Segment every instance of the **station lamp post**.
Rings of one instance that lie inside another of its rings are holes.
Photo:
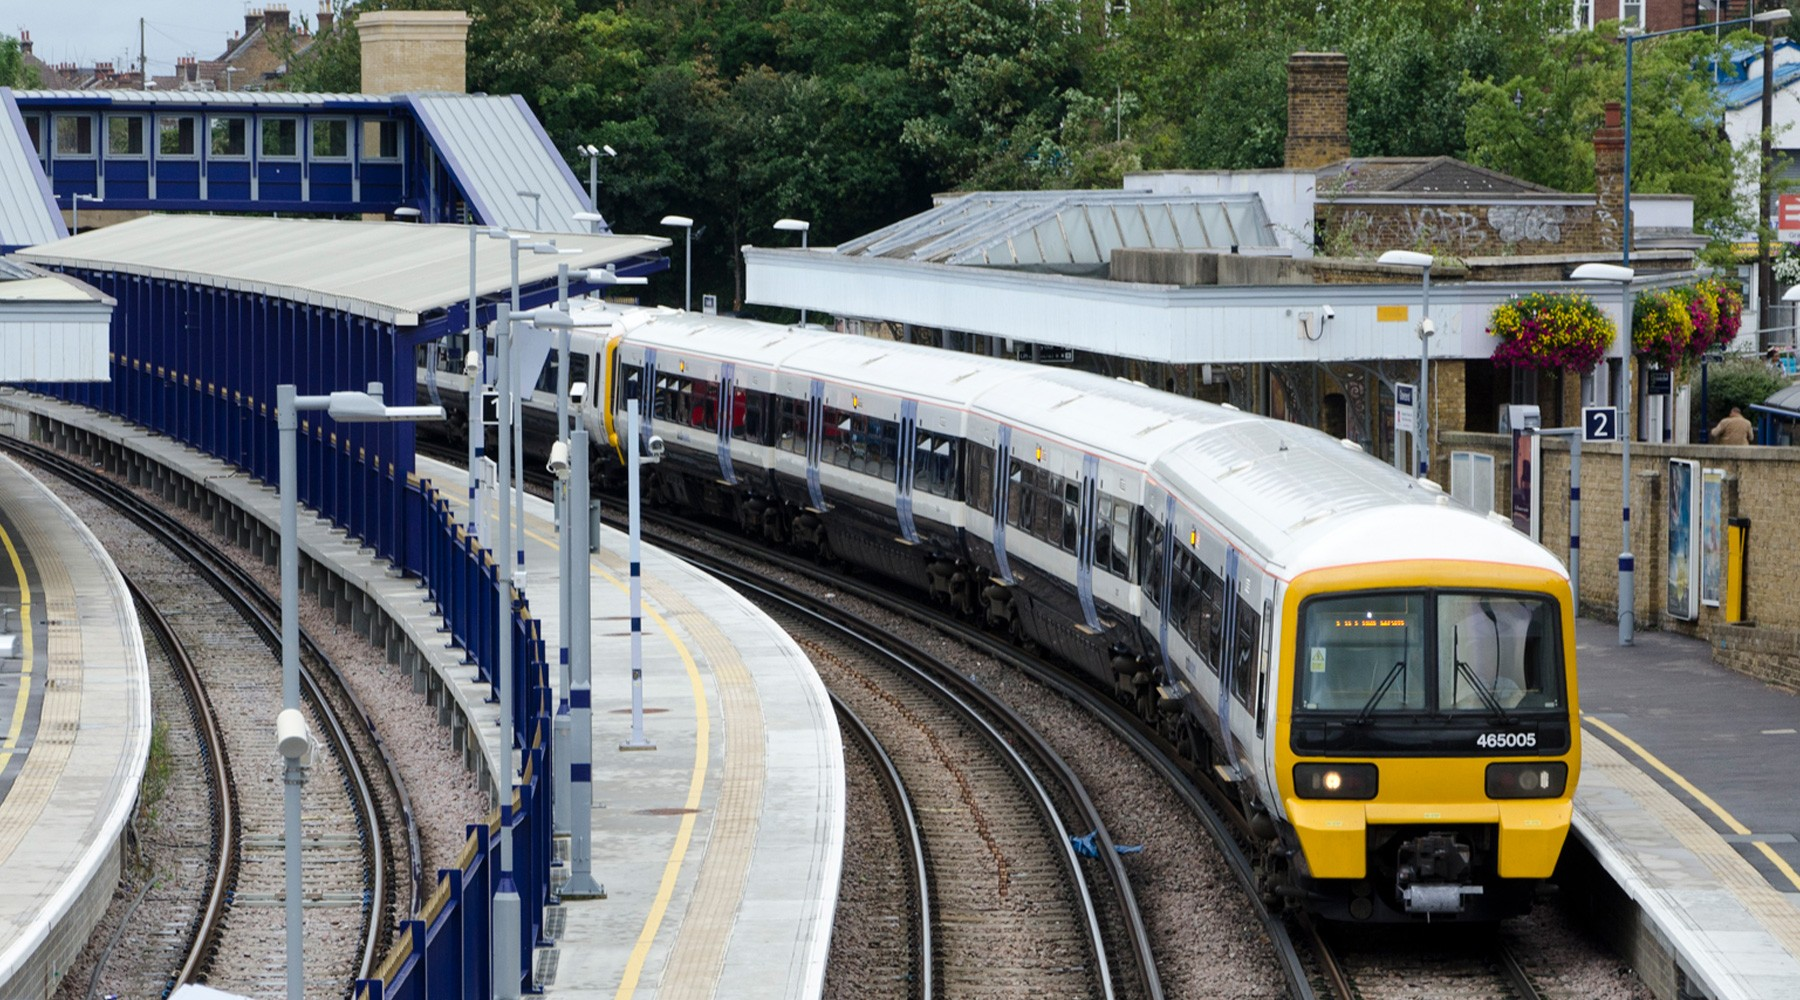
[[[1389,250],[1380,255],[1378,263],[1419,269],[1422,277],[1422,316],[1417,330],[1420,344],[1419,382],[1414,420],[1414,436],[1415,476],[1422,477],[1428,476],[1430,459],[1429,426],[1429,339],[1435,332],[1435,326],[1430,316],[1430,275],[1434,260],[1431,254],[1405,250]]]
[[[694,220],[688,217],[676,215],[667,215],[661,219],[661,225],[683,228],[685,233],[684,246],[685,269],[686,275],[684,297],[684,310],[691,311],[691,287],[692,265],[691,249],[692,231]]]
[[[1767,322],[1768,305],[1772,302],[1768,287],[1770,279],[1767,228],[1768,224],[1773,90],[1773,33],[1776,26],[1791,19],[1793,13],[1785,7],[1779,7],[1746,17],[1651,32],[1629,28],[1621,29],[1625,50],[1623,205],[1621,266],[1631,268],[1632,235],[1631,192],[1632,188],[1633,48],[1635,43],[1688,31],[1711,30],[1754,24],[1763,26],[1765,31],[1763,70],[1761,157],[1758,218],[1759,241],[1759,327]]]
[[[599,160],[602,156],[609,157],[616,157],[616,151],[609,145],[603,145],[597,148],[592,144],[578,146],[578,150],[582,156],[588,160],[589,168],[589,189],[590,201],[595,213],[599,212],[597,197],[597,169]]]
[[[298,411],[323,411],[340,423],[412,422],[444,419],[442,406],[386,406],[382,401],[382,385],[371,382],[367,392],[342,391],[323,396],[299,396],[293,383],[277,386],[281,518],[279,555],[283,705],[277,719],[278,748],[285,761],[284,779],[287,954],[287,993],[289,1000],[303,1000],[303,979],[300,791],[306,779],[300,761],[310,753],[311,739],[299,703],[299,661],[297,517],[297,445]]]
[[[798,231],[801,235],[801,250],[807,250],[810,221],[791,218],[782,218],[775,223],[773,228],[780,231]],[[803,306],[800,311],[800,326],[805,327],[807,311]]]
[[[531,200],[534,214],[533,230],[538,232],[541,228],[540,208],[542,195],[538,192],[525,190],[520,190],[516,192],[519,197]]]
[[[1615,281],[1620,289],[1620,337],[1622,358],[1620,405],[1622,523],[1622,537],[1618,568],[1618,641],[1621,646],[1634,645],[1635,612],[1634,559],[1631,549],[1631,497],[1630,444],[1634,431],[1630,406],[1636,387],[1631,364],[1633,355],[1631,284],[1635,276],[1633,268],[1599,263],[1586,263],[1576,267],[1571,273],[1573,280]]]
[[[79,220],[79,204],[84,201],[94,204],[100,204],[104,202],[103,197],[95,194],[75,193],[71,195],[72,211],[72,236],[80,232]]]

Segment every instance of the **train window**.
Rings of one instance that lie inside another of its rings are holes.
[[[1079,483],[1058,479],[1062,483],[1063,503],[1063,512],[1061,536],[1061,545],[1064,550],[1072,553],[1077,551],[1079,540],[1079,518],[1081,487]]]
[[[1163,566],[1165,530],[1163,524],[1146,513],[1141,519],[1142,525],[1138,541],[1139,575],[1146,597],[1152,605],[1166,612],[1162,607],[1162,594],[1164,578]]]
[[[913,488],[937,495],[954,498],[957,494],[958,440],[921,430],[916,437],[913,474]]]
[[[769,407],[771,397],[766,393],[749,391],[741,387],[733,387],[731,438],[756,444],[767,444],[765,415]]]
[[[570,375],[570,382],[571,386],[578,382],[584,382],[589,380],[589,373],[591,368],[589,355],[582,353],[571,354]],[[590,386],[589,391],[591,396],[594,387]]]
[[[633,399],[641,399],[641,389],[643,370],[641,366],[621,364],[619,368],[618,397],[612,402],[616,411],[624,411],[627,401]]]
[[[1030,494],[1024,487],[1025,471],[1024,467],[1016,459],[1011,462],[1008,479],[1006,520],[1013,526],[1024,528],[1031,523],[1028,514],[1024,513]]]
[[[1362,594],[1312,599],[1304,607],[1297,653],[1297,696],[1300,706],[1308,710],[1360,712],[1423,710],[1426,705],[1426,595],[1415,592]]]
[[[1095,565],[1122,579],[1131,580],[1131,555],[1133,504],[1103,492],[1099,494],[1094,561]]]
[[[809,400],[784,396],[773,397],[776,416],[777,448],[797,454],[806,454],[809,435]]]
[[[689,427],[716,434],[718,417],[717,408],[718,385],[712,382],[690,379],[686,379],[685,406],[678,413],[686,416],[677,418]]]
[[[1440,592],[1436,598],[1436,652],[1437,708],[1447,711],[1491,711],[1490,699],[1501,708],[1554,708],[1560,699],[1554,604],[1546,599],[1495,594]]]
[[[651,415],[653,420],[669,421],[673,419],[672,414],[679,409],[680,401],[676,398],[677,384],[665,374],[657,374],[653,388],[654,394],[651,403]]]
[[[977,443],[969,443],[964,450],[968,467],[965,481],[969,484],[968,503],[977,510],[991,516],[994,511],[994,473],[995,453],[993,448]]]
[[[1223,582],[1219,576],[1203,566],[1200,585],[1202,626],[1203,632],[1199,648],[1213,671],[1217,674],[1222,655],[1225,600]]]
[[[1256,611],[1239,597],[1236,601],[1236,612],[1231,680],[1232,693],[1237,700],[1248,708],[1254,687],[1257,643],[1260,635],[1260,618]]]

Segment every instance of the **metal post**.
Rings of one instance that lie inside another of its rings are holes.
[[[1569,494],[1570,509],[1569,522],[1570,537],[1568,555],[1569,576],[1577,615],[1579,615],[1580,599],[1579,576],[1580,546],[1580,465],[1583,427],[1550,429],[1533,429],[1528,431],[1541,436],[1570,437],[1571,460]]]
[[[598,214],[597,191],[597,174],[598,152],[588,155],[590,170],[589,185],[590,203]],[[594,222],[594,226],[597,232],[598,223]]]
[[[281,603],[281,643],[283,710],[299,710],[297,500],[297,398],[294,384],[282,384],[277,387],[281,516],[279,564]],[[304,993],[301,828],[301,792],[305,779],[297,758],[287,758],[284,770],[284,786],[286,893],[287,1000],[302,1000]]]
[[[1767,329],[1774,321],[1774,295],[1772,265],[1769,248],[1771,167],[1774,87],[1774,28],[1773,24],[1765,26],[1762,71],[1760,162],[1757,228],[1759,249],[1758,268],[1759,330]]]
[[[554,827],[558,835],[569,832],[569,765],[563,762],[569,761],[571,666],[570,662],[571,634],[572,577],[576,565],[572,511],[576,509],[570,501],[570,483],[568,477],[557,475],[554,492],[558,533],[559,599],[559,697],[553,725],[553,751],[559,766],[553,768],[552,790]],[[570,327],[558,327],[557,424],[555,438],[563,441],[568,435]],[[568,264],[558,263],[558,308],[566,314],[570,311],[568,299]]]
[[[571,514],[573,543],[570,562],[574,568],[572,651],[572,680],[568,698],[572,723],[570,763],[570,877],[560,891],[561,898],[604,898],[607,894],[591,873],[593,721],[591,703],[591,662],[590,521],[583,513],[589,505],[589,439],[585,427],[578,427],[571,436],[570,458],[572,478]]]
[[[520,528],[520,535],[516,549],[514,575],[520,590],[525,588],[524,531],[524,501],[523,462],[521,458],[513,478],[513,503]],[[501,434],[506,434],[506,426],[512,426],[512,452],[522,456],[522,419],[514,421],[511,408],[514,404],[515,395],[512,385],[508,384],[501,392],[501,405],[507,408],[507,415],[502,418]],[[521,292],[519,269],[520,240],[510,239],[511,263],[511,307],[514,314],[519,313]],[[513,330],[507,327],[505,345],[496,349],[500,353],[510,352],[513,342]],[[503,544],[496,549],[502,560],[509,546]],[[507,482],[507,474],[503,467],[499,477],[501,487]],[[510,372],[510,358],[501,370]],[[501,506],[506,506],[507,500],[502,495]],[[515,377],[509,374],[501,375],[502,379]]]
[[[1635,613],[1634,561],[1631,549],[1631,499],[1630,444],[1634,431],[1631,414],[1631,405],[1635,387],[1632,371],[1633,344],[1632,335],[1632,299],[1629,281],[1621,281],[1621,334],[1624,345],[1622,368],[1623,390],[1620,401],[1622,455],[1622,546],[1619,558],[1619,604],[1618,619],[1619,645],[1626,646],[1634,645]]]
[[[632,733],[628,742],[621,745],[621,749],[655,749],[644,736],[642,678],[642,610],[640,528],[641,431],[637,399],[627,400],[628,456],[628,487],[630,606],[631,637],[630,643],[632,707]]]
[[[684,297],[684,311],[691,311],[692,258],[691,253],[692,224],[684,227],[685,284]]]
[[[1395,396],[1395,416],[1393,432],[1393,460],[1395,468],[1405,474],[1407,470],[1408,460],[1402,448],[1403,435],[1398,417],[1399,407],[1397,390]]]
[[[809,230],[803,228],[802,233],[802,248],[804,252],[808,247],[808,242]],[[805,327],[807,320],[807,309],[803,306],[800,311],[800,326]]]
[[[1633,35],[1627,33],[1624,38],[1625,44],[1624,132],[1623,193],[1623,219],[1619,221],[1622,229],[1622,253],[1621,266],[1631,267],[1632,229],[1631,189],[1633,101]],[[1629,330],[1624,334],[1629,339]]]
[[[511,545],[511,509],[504,501],[500,506],[497,543],[501,558],[495,561],[500,631],[497,668],[500,683],[501,769],[495,780],[501,807],[501,870],[492,910],[492,947],[494,994],[503,1000],[515,1000],[520,996],[521,948],[520,930],[521,904],[513,874],[512,806],[516,779],[513,770],[513,707],[516,694],[512,688],[512,582],[509,564],[503,555]],[[497,320],[498,379],[500,396],[499,481],[505,482],[513,457],[511,442],[512,409],[510,367],[513,315],[511,308],[502,307]]]
[[[1419,333],[1421,344],[1420,367],[1420,381],[1414,421],[1414,437],[1416,457],[1417,475],[1422,478],[1428,475],[1430,460],[1429,420],[1430,400],[1428,365],[1429,359],[1430,319],[1430,263],[1421,268],[1422,282],[1423,313]]]
[[[478,323],[477,250],[480,233],[477,225],[471,224],[469,228],[469,276],[468,325],[465,352],[475,352],[478,359],[476,372],[472,374],[465,372],[468,381],[466,399],[469,413],[468,478],[469,522],[472,530],[477,523],[476,510],[480,461],[483,456],[485,435],[481,417],[482,388],[485,384],[485,339],[482,335]]]

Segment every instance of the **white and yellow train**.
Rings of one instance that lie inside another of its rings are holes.
[[[658,309],[612,312],[579,306],[571,376],[596,386],[576,407],[598,438],[618,446],[626,399],[639,400],[644,432],[666,443],[649,493],[912,585],[969,614],[984,616],[1087,673],[1235,786],[1263,846],[1264,890],[1328,918],[1348,920],[1490,919],[1523,911],[1555,866],[1568,829],[1580,756],[1573,612],[1567,574],[1556,558],[1502,522],[1455,506],[1447,495],[1317,431],[1091,374],[820,331]],[[540,442],[554,397],[534,394],[526,426]],[[453,406],[460,395],[454,374],[442,388]]]

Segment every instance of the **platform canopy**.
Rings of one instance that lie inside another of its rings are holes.
[[[422,315],[466,302],[469,294],[470,227],[391,222],[270,219],[189,215],[152,215],[19,252],[20,257],[42,266],[102,270],[160,278],[303,302],[404,327],[420,325]],[[548,255],[522,251],[519,260],[521,285],[538,285],[555,279],[559,262],[575,270],[617,265],[621,271],[651,262],[670,242],[666,237],[549,233],[526,234],[531,241],[555,241],[558,247],[576,253]],[[507,239],[477,238],[477,293],[487,297],[510,289],[511,269]]]
[[[91,286],[68,276],[51,273],[13,258],[0,259],[0,383],[86,381],[107,378],[108,333],[115,301]]]

